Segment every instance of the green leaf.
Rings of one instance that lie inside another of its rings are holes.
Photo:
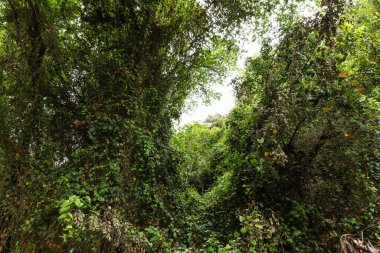
[[[70,209],[71,208],[69,204],[68,206],[64,206],[60,208],[59,213],[62,214],[68,212]]]
[[[81,208],[83,206],[83,202],[78,198],[76,198],[74,203],[76,207]]]
[[[68,217],[68,213],[66,212],[67,213],[63,213],[57,218],[60,219],[66,219],[64,218]]]

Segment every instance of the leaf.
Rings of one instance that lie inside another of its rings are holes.
[[[83,205],[82,201],[78,198],[76,198],[74,203],[76,207],[81,208]]]
[[[335,105],[329,105],[325,106],[322,110],[324,111],[322,112],[328,112],[332,110],[333,110],[334,106]]]
[[[257,159],[252,159],[251,162],[252,165],[255,166],[259,163],[258,162]]]
[[[70,222],[73,218],[73,215],[69,212],[68,212],[61,214],[58,218],[58,219],[62,219],[66,221],[66,222]]]
[[[339,73],[339,77],[344,78],[348,77],[349,75],[350,74],[346,71],[343,71]]]
[[[85,196],[85,200],[87,200],[87,203],[91,204],[91,197],[89,196]]]
[[[247,228],[244,227],[240,229],[240,230],[242,234],[246,234],[247,232]]]
[[[68,212],[70,209],[70,205],[66,206],[62,206],[59,211],[60,215],[61,214]]]
[[[68,215],[68,213],[64,213],[62,214],[57,218],[60,219],[65,219]]]
[[[71,204],[69,200],[66,200],[62,202],[61,207],[62,208],[68,206],[72,205]]]
[[[64,230],[68,231],[69,230],[73,229],[73,226],[70,224],[68,224],[65,228]]]
[[[158,236],[154,236],[150,238],[149,241],[150,242],[152,243],[158,239],[160,238]]]
[[[359,87],[357,89],[356,87],[356,91],[359,93],[361,93],[366,89],[363,87]]]

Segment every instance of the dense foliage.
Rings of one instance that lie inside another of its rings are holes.
[[[0,252],[328,252],[337,252],[341,234],[356,233],[370,225],[368,239],[380,242],[380,233],[374,224],[379,218],[380,148],[380,2],[376,0],[348,2],[337,0],[317,2],[318,11],[306,19],[294,14],[300,3],[284,1],[108,0],[6,0],[0,4]],[[237,41],[242,27],[248,27],[248,21],[253,24],[252,33],[262,38],[261,54],[248,60],[243,74],[232,82],[238,104],[227,117],[217,115],[175,131],[173,125],[180,116],[187,97],[195,93],[209,96],[211,83],[221,80],[236,60],[238,52]],[[267,33],[268,27],[278,28]]]

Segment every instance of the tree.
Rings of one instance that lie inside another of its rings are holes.
[[[12,250],[62,252],[78,247],[83,251],[125,251],[128,247],[124,232],[117,237],[110,237],[101,225],[90,228],[87,223],[92,219],[106,221],[117,219],[123,221],[122,231],[131,226],[144,228],[150,226],[171,227],[179,220],[172,217],[181,213],[177,195],[178,188],[177,155],[168,145],[173,120],[179,117],[185,98],[192,92],[206,89],[211,80],[223,75],[230,64],[235,61],[237,48],[233,39],[234,25],[248,16],[230,8],[237,6],[253,8],[261,5],[242,4],[238,1],[232,6],[207,0],[203,6],[198,1],[176,0],[148,1],[105,0],[97,1],[80,0],[60,1],[24,0],[18,1],[8,0],[0,4],[1,25],[0,78],[1,99],[0,132],[1,176],[2,184],[0,194],[3,199],[0,220],[3,245]],[[210,12],[206,7],[211,5],[215,7]],[[92,236],[83,237],[86,232]],[[42,244],[33,243],[43,240]]]
[[[314,18],[294,24],[290,30],[285,30],[282,39],[278,45],[274,47],[268,44],[262,48],[261,55],[248,61],[245,75],[235,83],[239,106],[233,110],[227,122],[228,129],[227,138],[234,159],[230,166],[234,173],[231,184],[235,187],[234,196],[244,196],[235,205],[244,210],[251,201],[262,204],[264,209],[269,208],[280,215],[280,224],[278,231],[283,249],[290,252],[334,251],[338,244],[338,235],[362,228],[373,221],[376,217],[377,179],[379,155],[378,149],[379,141],[377,120],[379,116],[378,105],[378,71],[374,64],[378,59],[378,43],[371,42],[364,47],[367,36],[363,34],[367,32],[372,39],[379,34],[373,31],[375,22],[359,18],[365,9],[376,11],[376,1],[366,1],[352,5],[347,5],[339,1],[330,1],[321,6],[325,9]]]

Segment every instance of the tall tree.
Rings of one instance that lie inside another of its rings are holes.
[[[247,62],[245,75],[234,84],[240,105],[232,112],[229,123],[229,143],[234,161],[238,166],[232,165],[234,169],[233,184],[236,188],[235,195],[244,196],[246,201],[236,201],[244,209],[250,201],[263,204],[267,208],[278,212],[281,219],[280,231],[284,237],[280,242],[287,252],[321,252],[334,251],[338,245],[339,234],[349,233],[372,222],[377,216],[376,205],[378,178],[379,145],[378,126],[379,113],[378,108],[378,67],[373,62],[377,62],[379,45],[373,38],[379,34],[373,30],[378,22],[368,17],[358,21],[365,8],[376,12],[378,6],[376,1],[365,1],[351,5],[341,1],[322,1],[321,12],[314,17],[294,24],[290,30],[286,29],[278,46],[274,47],[268,44],[262,48],[261,55]],[[364,32],[372,38],[367,47]]]
[[[179,214],[180,205],[176,202],[177,178],[176,155],[168,145],[173,120],[179,117],[185,98],[192,92],[204,89],[210,81],[224,74],[228,66],[235,61],[237,48],[232,37],[236,26],[256,8],[272,8],[273,4],[249,3],[237,1],[232,5],[221,2],[207,1],[202,4],[194,0],[131,1],[127,0],[72,0],[68,1],[54,0],[8,0],[0,4],[1,25],[0,32],[1,97],[0,128],[1,180],[0,194],[2,198],[0,226],[2,244],[11,250],[38,251],[66,251],[80,244],[82,251],[125,251],[127,247],[120,238],[125,238],[125,231],[112,238],[101,225],[89,228],[86,222],[92,218],[106,222],[116,218],[136,227],[152,225],[166,227],[173,225],[173,215]],[[94,235],[81,238],[81,233],[87,229]],[[233,10],[236,6],[247,12]],[[61,243],[61,234],[66,244]]]

